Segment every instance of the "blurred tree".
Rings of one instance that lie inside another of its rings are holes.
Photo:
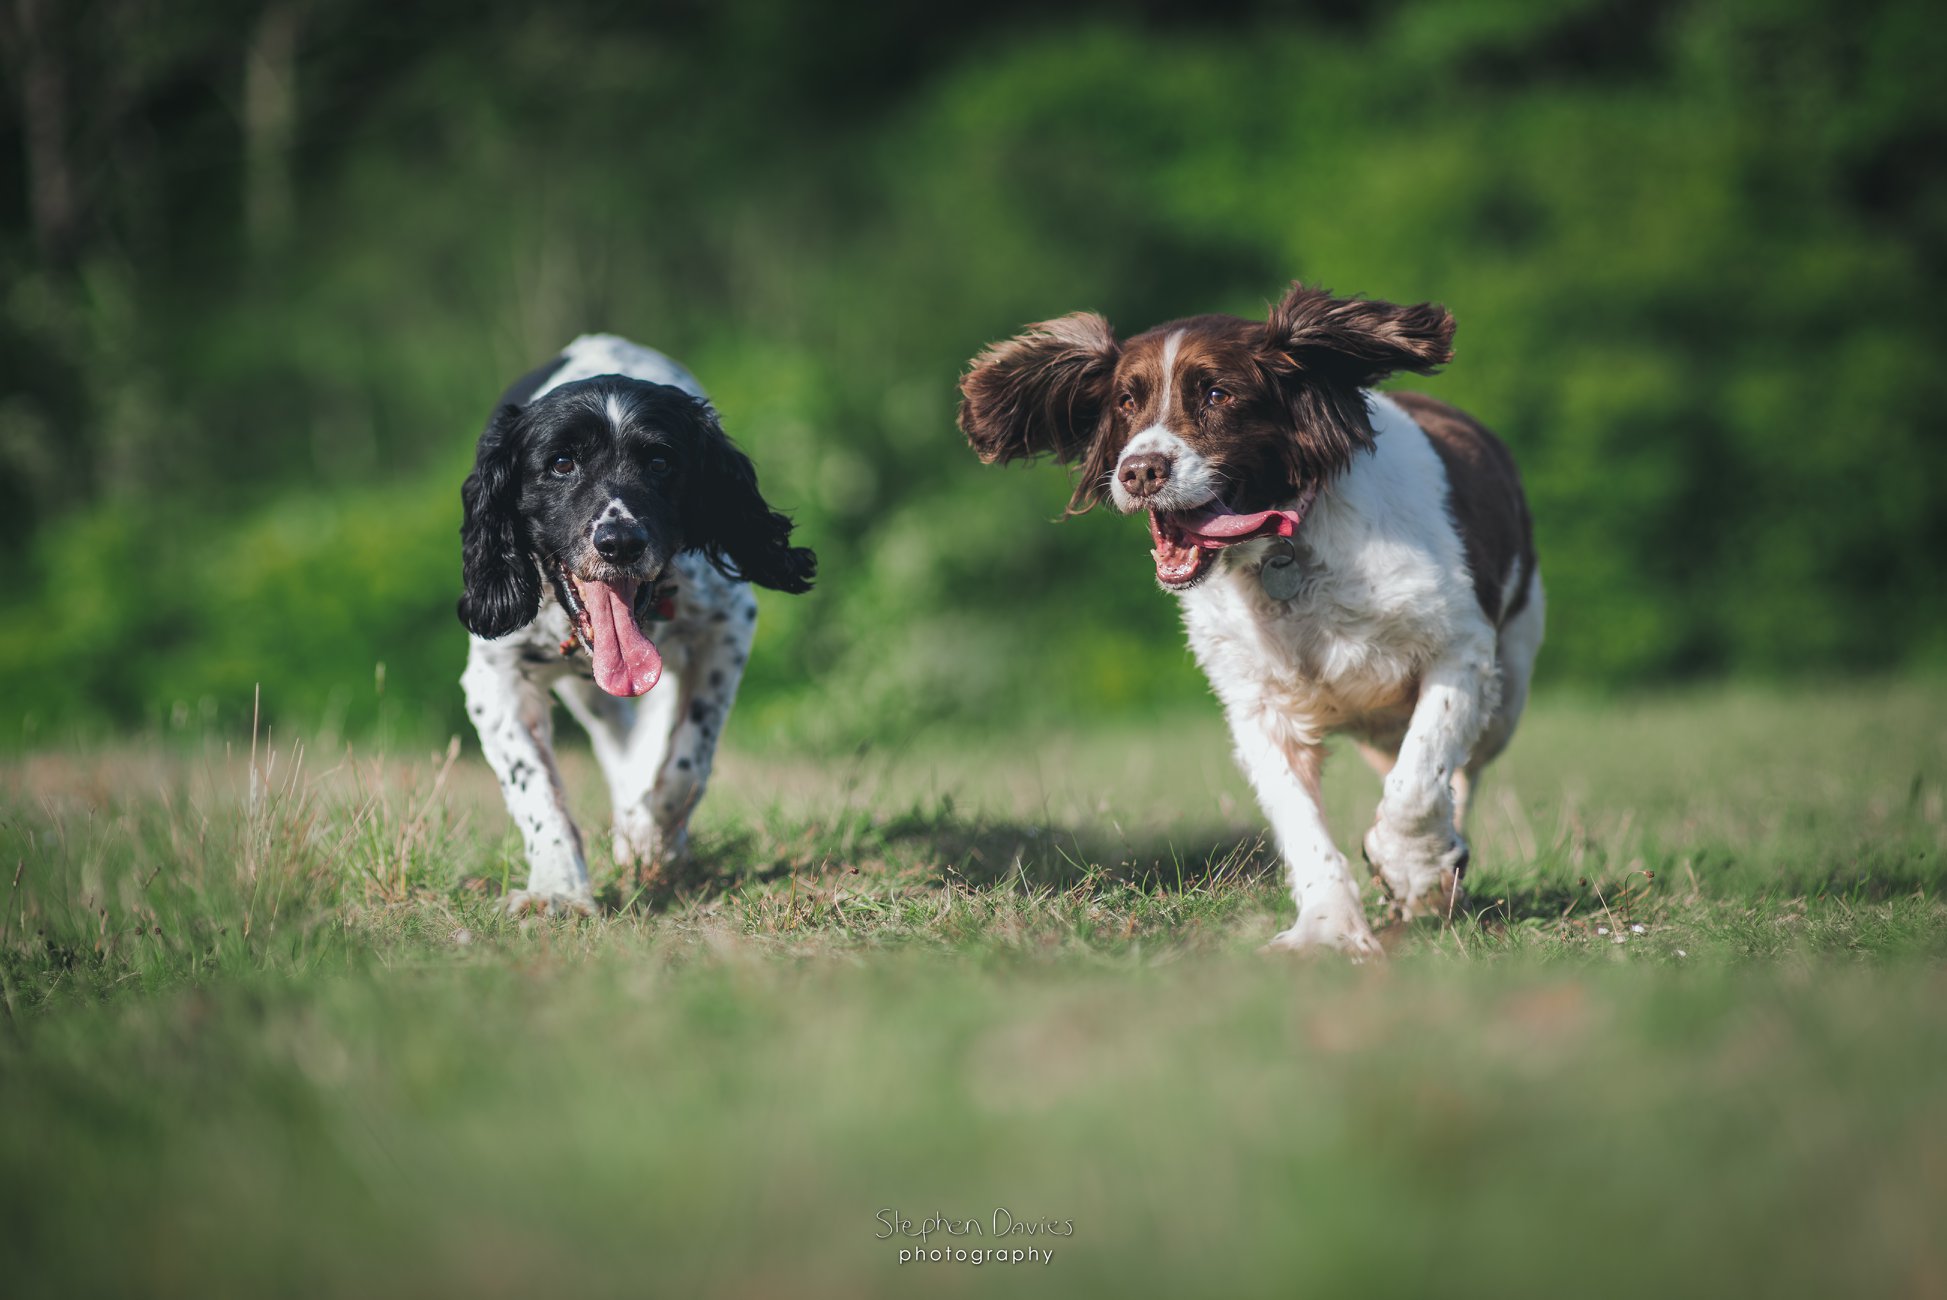
[[[457,484],[485,404],[503,381],[584,328],[630,332],[689,361],[826,561],[813,598],[770,603],[743,710],[759,724],[834,743],[948,718],[961,725],[1199,698],[1170,603],[1145,580],[1140,528],[1101,517],[1056,526],[1061,471],[979,468],[953,432],[954,375],[978,346],[1031,320],[1094,307],[1128,330],[1191,311],[1258,312],[1291,276],[1385,296],[1446,300],[1460,318],[1459,360],[1431,386],[1477,411],[1517,447],[1534,501],[1555,617],[1543,677],[1613,685],[1704,673],[1891,669],[1947,656],[1947,460],[1938,293],[1947,246],[1947,102],[1933,89],[1947,30],[1920,1],[1746,0],[1315,4],[1085,4],[1056,15],[1020,0],[960,11],[873,0],[836,10],[771,0],[664,4],[337,0],[0,0],[8,113],[0,137],[0,738],[242,709],[259,680],[273,711],[304,725],[438,729],[455,724]]]
[[[23,139],[28,210],[40,256],[51,266],[64,266],[70,257],[77,232],[79,210],[74,165],[71,157],[68,102],[70,76],[66,32],[60,25],[69,10],[48,0],[13,0],[0,19],[0,44],[15,91]]]
[[[272,0],[263,7],[252,30],[244,58],[243,107],[245,191],[244,216],[251,246],[260,258],[281,252],[289,241],[295,217],[294,145],[298,111],[298,50],[304,5],[298,0]]]

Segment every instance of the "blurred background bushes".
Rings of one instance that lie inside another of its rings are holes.
[[[1543,681],[1606,688],[1701,675],[1890,670],[1947,662],[1944,261],[1947,257],[1947,26],[1930,3],[1757,0],[1161,5],[809,6],[782,0],[656,5],[260,0],[4,0],[0,141],[0,746],[113,730],[247,724],[255,685],[280,726],[421,741],[459,729],[458,485],[498,388],[583,330],[616,330],[673,353],[700,376],[823,565],[812,597],[770,597],[743,703],[746,734],[826,747],[939,723],[974,726],[1178,704],[1202,693],[1136,521],[1096,516],[1054,526],[1067,492],[1060,469],[983,470],[953,429],[954,378],[974,350],[1032,320],[1092,307],[1130,332],[1171,316],[1218,309],[1256,316],[1293,276],[1346,292],[1448,303],[1461,323],[1455,365],[1418,385],[1476,411],[1517,449],[1533,501],[1552,610]]]

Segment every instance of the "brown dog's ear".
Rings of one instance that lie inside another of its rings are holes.
[[[976,357],[960,384],[959,427],[984,463],[1002,463],[1046,454],[1071,465],[1088,450],[1106,411],[1120,347],[1107,320],[1093,313],[1077,313],[1031,326],[1015,338],[991,346]]]
[[[1366,388],[1398,370],[1429,374],[1452,359],[1453,318],[1445,308],[1431,302],[1404,306],[1381,301],[1335,297],[1327,290],[1308,288],[1295,281],[1282,301],[1271,309],[1265,332],[1266,351],[1283,354],[1297,369],[1323,372],[1340,381]]]
[[[1270,310],[1259,356],[1268,380],[1285,395],[1296,436],[1286,449],[1286,468],[1293,488],[1327,479],[1344,468],[1356,452],[1372,448],[1374,438],[1363,390],[1398,370],[1430,373],[1451,359],[1454,320],[1444,307],[1430,303],[1402,306],[1380,301],[1340,297],[1294,282],[1284,299]]]

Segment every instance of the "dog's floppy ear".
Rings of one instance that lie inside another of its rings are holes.
[[[1269,311],[1259,355],[1268,378],[1285,396],[1297,435],[1287,457],[1295,485],[1324,479],[1345,466],[1355,452],[1372,448],[1374,436],[1362,390],[1399,371],[1430,373],[1451,359],[1454,320],[1444,307],[1430,303],[1403,306],[1381,301],[1341,297],[1294,282],[1283,299]]]
[[[685,548],[702,552],[724,575],[783,592],[801,593],[809,590],[817,567],[813,550],[788,545],[793,525],[788,517],[772,509],[760,493],[753,465],[724,432],[712,409],[698,402],[699,429],[683,503]]]
[[[517,428],[522,408],[508,404],[497,411],[479,441],[474,468],[462,487],[464,514],[461,529],[464,591],[458,605],[458,617],[470,632],[487,639],[506,635],[534,620],[539,610],[541,580],[528,550],[518,511],[519,484]]]
[[[1431,373],[1452,359],[1453,318],[1445,308],[1431,302],[1405,306],[1374,300],[1335,297],[1328,291],[1294,282],[1281,302],[1271,309],[1266,328],[1266,348],[1286,354],[1298,366],[1330,372],[1334,378],[1365,388],[1398,371]]]
[[[1094,313],[1076,313],[1031,326],[1015,338],[991,346],[976,357],[960,384],[959,427],[984,463],[1000,463],[1047,454],[1068,465],[1082,459],[1094,442],[1106,412],[1120,347],[1107,320]],[[1076,498],[1081,500],[1088,486],[1084,483]]]

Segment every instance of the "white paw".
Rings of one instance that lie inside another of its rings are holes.
[[[1461,882],[1470,860],[1470,849],[1465,838],[1448,828],[1426,836],[1400,833],[1382,820],[1368,830],[1362,845],[1365,858],[1393,901],[1392,910],[1397,919],[1410,920],[1424,916],[1451,917],[1459,914],[1466,898]]]
[[[1338,892],[1344,895],[1315,902],[1302,909],[1295,925],[1273,936],[1262,951],[1312,954],[1339,953],[1356,963],[1384,960],[1385,954],[1367,922],[1355,894],[1348,888]]]
[[[618,866],[625,868],[641,866],[659,868],[681,866],[689,857],[689,833],[686,825],[667,830],[651,825],[617,825],[613,840],[614,858]]]
[[[502,900],[501,907],[509,916],[517,918],[530,915],[555,916],[592,916],[596,910],[592,895],[586,891],[571,893],[554,893],[525,890],[515,890],[507,893]]]
[[[1468,895],[1458,870],[1444,867],[1434,878],[1421,882],[1421,887],[1409,897],[1394,902],[1390,911],[1401,921],[1411,921],[1424,917],[1434,917],[1444,921],[1459,918],[1466,914]],[[1464,848],[1460,863],[1465,864]]]

